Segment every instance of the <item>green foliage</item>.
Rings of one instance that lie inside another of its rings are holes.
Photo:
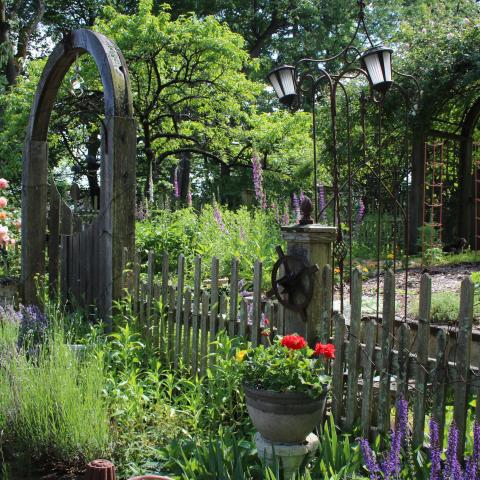
[[[329,416],[319,436],[320,442],[319,448],[316,454],[316,459],[313,463],[311,471],[312,478],[328,478],[332,480],[346,477],[361,471],[362,460],[358,445],[352,442],[348,435],[338,435],[333,417]]]
[[[460,298],[459,294],[452,295],[452,292],[435,292],[432,294],[431,313],[431,321],[440,324],[457,323],[458,319],[460,303]],[[478,301],[478,290],[474,293],[477,299],[474,308],[474,317],[480,317],[480,304]],[[415,307],[415,313],[418,314],[418,301]]]
[[[209,278],[212,257],[216,257],[220,260],[221,276],[229,276],[232,258],[238,258],[240,266],[240,277],[248,282],[253,280],[254,263],[258,259],[263,262],[264,271],[270,271],[276,258],[275,246],[281,244],[280,230],[273,213],[258,209],[251,211],[244,207],[235,212],[218,206],[214,207],[206,205],[199,214],[191,209],[184,209],[173,212],[167,211],[155,211],[147,219],[137,223],[136,228],[137,245],[144,253],[144,261],[149,250],[154,250],[159,258],[162,252],[169,252],[170,272],[176,272],[178,255],[182,253],[186,258],[187,268],[191,280],[193,272],[193,260],[196,255],[202,255],[202,278]],[[265,276],[265,286],[270,280]],[[158,264],[157,272],[161,268]]]

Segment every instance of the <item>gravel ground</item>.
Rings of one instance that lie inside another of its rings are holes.
[[[413,319],[420,289],[420,281],[423,273],[429,273],[432,278],[432,292],[451,292],[452,294],[459,295],[460,291],[461,282],[465,276],[475,272],[480,271],[480,263],[462,263],[464,264],[437,266],[423,269],[419,268],[413,268],[409,270],[408,275],[407,308],[407,319]],[[363,281],[363,305],[362,312],[364,315],[375,314],[376,306],[376,293],[377,279],[374,277]],[[397,318],[402,318],[405,304],[405,271],[397,271],[395,276],[396,292]],[[380,276],[380,292],[382,297],[383,277],[383,272]],[[349,285],[345,285],[345,289],[344,298],[348,298],[349,292]],[[337,288],[336,297],[337,301],[335,303],[338,308],[339,302],[339,292]],[[347,317],[349,315],[348,304],[345,308]],[[380,311],[381,309],[382,298],[380,298]]]

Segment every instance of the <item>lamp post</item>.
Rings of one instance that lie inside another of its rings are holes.
[[[292,110],[299,108],[303,97],[311,101],[312,120],[314,191],[314,212],[315,223],[319,220],[317,185],[317,152],[316,107],[319,100],[329,99],[331,128],[331,154],[333,161],[333,198],[326,204],[333,207],[333,222],[337,229],[337,238],[335,244],[333,262],[337,261],[340,272],[341,311],[343,311],[343,291],[344,261],[349,253],[350,263],[350,275],[352,271],[352,182],[358,169],[352,169],[351,161],[350,130],[350,110],[351,104],[346,82],[362,77],[369,85],[369,94],[366,98],[363,92],[360,99],[360,111],[363,140],[363,162],[371,171],[371,176],[377,180],[377,203],[378,213],[376,229],[377,257],[377,317],[379,308],[379,281],[381,246],[381,234],[382,190],[388,191],[399,210],[404,215],[405,231],[409,230],[407,210],[398,201],[398,194],[385,186],[382,176],[382,112],[384,99],[392,86],[396,86],[405,99],[407,115],[412,105],[405,90],[393,78],[392,59],[393,50],[382,45],[374,44],[365,23],[365,0],[358,0],[359,10],[355,32],[347,45],[336,55],[321,59],[302,58],[293,65],[281,65],[272,70],[267,77],[281,103]],[[340,185],[340,167],[338,159],[337,130],[337,98],[341,94],[345,99],[347,122],[347,132],[346,139],[343,143],[347,145],[347,181]],[[366,104],[369,100],[378,106],[377,137],[377,161],[375,166],[371,165],[366,153],[365,140],[365,124]],[[340,191],[348,186],[348,218],[346,231],[349,237],[349,244],[345,244],[340,207]],[[354,44],[361,31],[370,45],[362,53]],[[328,68],[333,62],[338,63],[344,63],[339,71]],[[418,89],[418,85],[415,79],[409,75],[397,74],[412,79]],[[406,120],[406,132],[409,125]],[[407,165],[404,174],[409,170]]]

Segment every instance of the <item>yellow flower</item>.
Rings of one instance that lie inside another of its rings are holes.
[[[335,271],[334,269],[335,273],[340,273],[340,268],[336,267],[338,268],[335,268]]]
[[[367,267],[363,267],[362,270],[363,272],[368,273],[368,271],[369,271]]]
[[[392,260],[393,260],[394,257],[393,253],[390,253],[387,255],[387,259]]]
[[[241,350],[236,353],[236,359],[239,363],[240,362],[244,361],[247,354],[248,353],[247,350]]]

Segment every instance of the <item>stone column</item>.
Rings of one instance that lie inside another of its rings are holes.
[[[285,333],[297,333],[305,337],[311,346],[318,340],[324,306],[323,283],[322,274],[324,266],[332,263],[332,245],[336,238],[337,231],[336,227],[314,224],[294,225],[282,227],[282,237],[287,243],[287,255],[303,257],[310,264],[318,266],[319,271],[313,274],[314,280],[313,296],[307,310],[306,323],[302,314],[286,309],[285,316]]]

